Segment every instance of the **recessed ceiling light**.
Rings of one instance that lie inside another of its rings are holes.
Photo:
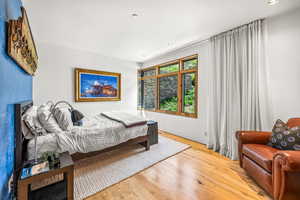
[[[270,6],[275,5],[279,3],[279,0],[268,0],[268,5],[272,5]]]
[[[138,17],[138,14],[137,13],[133,13],[132,16],[133,17]]]

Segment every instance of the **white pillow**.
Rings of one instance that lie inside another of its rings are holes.
[[[54,112],[54,117],[56,120],[60,128],[65,131],[70,131],[73,127],[73,123],[71,117],[71,113],[68,108],[64,108],[58,107],[56,109],[55,107],[53,114]]]
[[[40,122],[44,128],[47,132],[52,133],[62,132],[62,130],[57,123],[55,119],[51,114],[50,110],[51,104],[44,104],[40,106],[37,111],[38,118]],[[50,115],[50,119],[49,117]]]
[[[23,134],[26,139],[31,139],[33,138],[35,133],[39,131],[39,135],[42,135],[46,133],[46,130],[43,128],[38,119],[37,112],[37,106],[33,106],[30,108],[23,114],[22,119],[21,126]],[[39,129],[38,131],[36,130]]]

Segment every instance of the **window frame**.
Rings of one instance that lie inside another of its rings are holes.
[[[196,118],[198,117],[198,70],[199,64],[198,54],[193,55],[174,60],[164,63],[150,67],[138,70],[138,73],[141,73],[141,77],[138,77],[138,80],[141,80],[141,84],[143,85],[143,80],[150,79],[156,79],[156,87],[155,92],[156,98],[155,105],[155,109],[151,110],[149,110],[142,108],[137,108],[140,110],[142,109],[151,112],[165,113],[167,114],[183,116],[187,117]],[[177,91],[178,97],[178,101],[177,105],[178,107],[176,112],[164,110],[160,110],[159,99],[160,95],[159,94],[159,79],[162,77],[167,77],[170,76],[177,76],[178,81]],[[183,79],[183,75],[189,73],[195,73],[195,113],[187,113],[183,112],[183,106],[184,102],[183,101],[183,82],[182,84]],[[159,74],[160,70],[161,67],[165,67],[168,65],[174,64],[176,63],[180,64],[179,65],[179,70],[178,72],[174,72]],[[184,62],[192,59],[196,59],[197,61],[197,65],[195,68],[184,70]],[[153,70],[154,68],[156,72],[157,73],[153,76],[143,76],[143,71]],[[143,105],[143,100],[142,103]]]

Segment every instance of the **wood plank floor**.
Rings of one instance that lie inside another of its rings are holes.
[[[167,133],[161,132],[161,135],[178,141],[184,143],[191,145],[191,148],[153,166],[127,179],[104,190],[86,199],[87,200],[270,200],[271,198],[251,180],[239,166],[237,161],[232,161],[214,152],[207,149],[204,145],[182,138]]]

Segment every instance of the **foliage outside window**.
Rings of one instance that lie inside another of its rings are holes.
[[[165,66],[159,68],[159,72],[160,74],[164,74],[174,72],[178,72],[179,70],[179,64],[177,63],[173,64],[172,64]]]
[[[189,59],[191,60],[187,60],[183,62],[183,69],[186,70],[192,69],[197,67],[198,60],[196,59]]]
[[[139,74],[138,79],[138,103],[139,101],[138,107],[147,110],[190,117],[197,117],[197,89],[198,59],[196,54],[185,58],[183,58],[170,62],[138,71]]]
[[[184,113],[195,113],[196,109],[195,90],[196,92],[196,79],[195,81],[196,75],[194,71],[193,73],[189,73],[183,74],[182,84],[183,86],[183,95],[182,93],[183,99],[183,105],[182,103],[183,108],[182,108]]]

